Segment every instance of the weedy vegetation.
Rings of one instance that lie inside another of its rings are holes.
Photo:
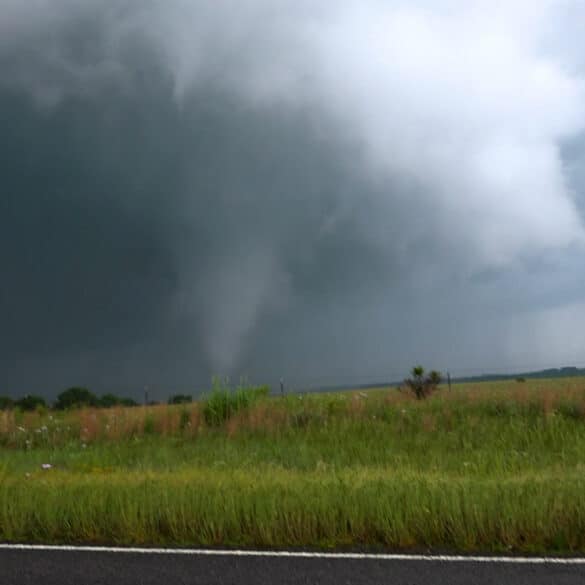
[[[429,374],[425,376],[425,369],[419,365],[412,368],[410,378],[404,380],[404,385],[413,393],[416,398],[420,400],[427,397],[438,388],[442,380],[441,375],[438,371],[433,370]]]
[[[233,390],[217,379],[207,397],[193,402],[141,407],[82,408],[63,410],[9,408],[0,412],[0,541],[205,546],[313,547],[358,546],[469,551],[585,553],[585,378],[452,385],[451,391],[439,385],[422,400],[415,391],[384,388],[339,393],[270,396],[268,389],[242,385]]]

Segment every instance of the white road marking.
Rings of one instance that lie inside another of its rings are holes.
[[[0,543],[0,550],[49,551],[84,552],[171,555],[216,556],[260,557],[309,558],[363,560],[458,562],[530,564],[585,565],[585,557],[564,558],[560,557],[527,557],[440,555],[402,554],[348,553],[296,551],[231,550],[227,549],[183,549],[161,548],[119,547],[52,545],[6,544]]]

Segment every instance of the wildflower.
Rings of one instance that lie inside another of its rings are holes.
[[[48,430],[47,426],[45,425],[43,425],[40,430],[43,432],[47,432]]]
[[[25,432],[26,430],[25,428],[21,426],[17,426],[17,429],[22,432]]]
[[[48,470],[52,468],[53,467],[52,464],[48,463],[43,463],[41,466],[43,470]]]

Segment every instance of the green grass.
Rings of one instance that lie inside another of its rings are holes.
[[[204,413],[207,404],[24,415],[20,413],[0,414],[0,502],[0,541],[73,542],[158,545],[309,546],[379,546],[404,549],[429,548],[468,551],[585,552],[585,379],[516,383],[489,383],[444,389],[426,401],[417,401],[392,389],[269,399],[261,393],[220,420],[208,420]],[[42,463],[51,463],[52,469],[41,470]]]
[[[253,387],[246,387],[241,385],[234,390],[222,384],[220,378],[214,378],[212,390],[209,396],[204,399],[203,416],[207,425],[214,426],[220,426],[240,411],[244,410],[259,400],[268,396],[270,391],[269,386]]]

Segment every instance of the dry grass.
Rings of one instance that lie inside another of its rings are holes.
[[[520,409],[540,413],[546,420],[558,413],[577,419],[585,419],[585,380],[580,378],[558,380],[531,380],[524,383],[512,382],[479,383],[454,385],[451,391],[443,387],[427,400],[417,401],[411,394],[393,389],[373,389],[367,392],[362,391],[269,398],[262,399],[235,413],[223,424],[215,428],[231,437],[250,432],[271,435],[300,429],[310,425],[325,425],[339,421],[366,421],[378,418],[387,418],[393,413],[425,411],[421,421],[422,428],[429,432],[435,432],[439,414],[442,428],[452,430],[463,408],[467,423],[472,426],[485,415],[502,415]],[[23,413],[16,411],[0,411],[0,444],[16,447],[54,444],[61,445],[70,440],[79,440],[87,444],[101,441],[114,442],[150,435],[165,437],[193,437],[210,432],[202,414],[203,404],[195,402],[187,405],[159,405],[144,407],[116,407],[109,409],[86,408],[67,412],[40,411]]]

